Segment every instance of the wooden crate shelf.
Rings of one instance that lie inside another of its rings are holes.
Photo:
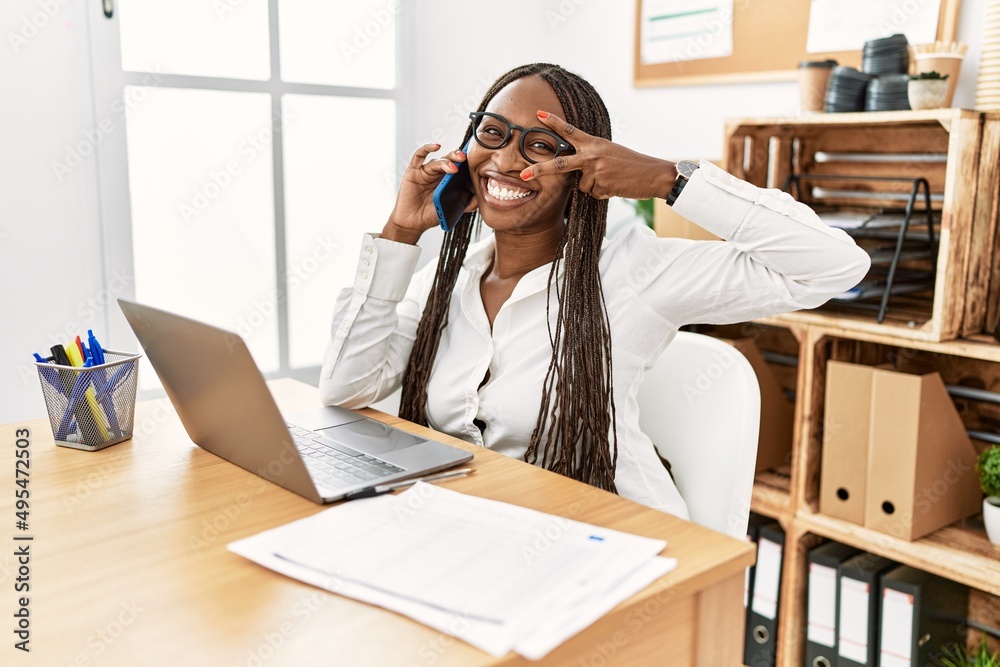
[[[751,509],[779,521],[786,532],[776,664],[782,667],[798,667],[804,663],[807,621],[808,549],[828,538],[970,586],[970,619],[989,627],[1000,626],[1000,547],[988,543],[978,514],[911,541],[819,513],[827,361],[833,359],[918,373],[940,372],[954,405],[978,452],[1000,433],[1000,403],[973,390],[1000,392],[1000,249],[1000,112],[943,109],[926,111],[820,114],[799,118],[737,119],[727,123],[724,165],[728,172],[762,187],[782,187],[791,174],[808,174],[926,178],[930,186],[939,248],[936,259],[918,259],[907,268],[934,269],[934,293],[891,297],[884,322],[878,323],[874,312],[845,308],[833,302],[825,306],[733,325],[691,327],[700,333],[729,338],[748,337],[769,356],[768,363],[795,407],[790,466],[761,471],[756,475]],[[873,182],[837,178],[825,192],[825,203],[881,206],[899,193]],[[800,198],[815,206],[816,190],[803,186]],[[979,631],[969,630],[969,646],[978,645]],[[874,240],[858,241],[872,251]],[[973,472],[962,483],[975,483]]]
[[[935,271],[933,294],[914,297],[892,296],[885,321],[878,323],[874,313],[832,305],[770,319],[783,326],[826,326],[867,333],[883,333],[907,340],[935,342],[995,331],[1000,318],[1000,267],[994,262],[1000,237],[996,232],[998,213],[996,193],[1000,187],[1000,113],[956,109],[829,114],[817,114],[800,118],[733,119],[727,123],[725,169],[731,173],[762,187],[782,187],[791,174],[926,177],[940,215],[937,262],[926,267]],[[900,194],[898,184],[880,186],[839,180],[822,202],[846,206],[885,206],[890,197]],[[811,189],[804,187],[803,200],[816,205]]]
[[[993,595],[1000,595],[1000,547],[990,544],[981,526],[977,526],[972,522],[954,524],[913,542],[908,541],[855,524],[802,509],[796,516],[797,524],[812,533],[886,557],[916,568],[937,574]]]
[[[784,474],[779,471],[771,471],[759,472],[755,477],[751,505],[752,511],[777,519],[791,517],[795,513],[790,490],[790,468],[789,472]]]

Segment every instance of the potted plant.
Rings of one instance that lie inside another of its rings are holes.
[[[1000,446],[994,445],[985,450],[980,456],[976,465],[982,490],[986,496],[983,502],[983,513],[987,534],[991,542],[996,545],[1000,545]]]
[[[991,653],[984,634],[979,647],[973,654],[968,653],[964,645],[957,644],[950,644],[942,649],[940,657],[934,660],[939,667],[1000,667],[1000,653]]]
[[[650,198],[641,200],[627,199],[625,200],[632,206],[638,218],[642,220],[645,225],[654,230],[654,200]]]
[[[910,77],[907,92],[911,109],[927,109],[938,108],[942,106],[947,95],[949,75],[942,75],[936,71],[918,73]]]

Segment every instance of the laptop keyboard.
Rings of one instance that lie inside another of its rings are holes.
[[[402,468],[343,446],[338,446],[329,440],[314,432],[292,424],[287,424],[296,446],[303,456],[306,466],[316,481],[331,488],[339,488],[349,484],[369,482],[373,485],[377,484],[377,480],[403,471]]]

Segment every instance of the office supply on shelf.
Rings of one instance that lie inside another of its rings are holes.
[[[859,549],[835,542],[827,542],[811,549],[808,554],[807,627],[806,664],[816,667],[829,667],[838,665],[837,650],[838,610],[837,587],[837,577],[838,567],[845,561],[859,553]]]
[[[760,527],[758,535],[758,554],[755,569],[750,624],[745,651],[748,665],[766,667],[775,665],[777,638],[779,597],[785,533],[779,523],[773,522]]]
[[[744,590],[745,623],[744,628],[744,650],[743,663],[749,665],[751,657],[748,653],[751,645],[753,625],[751,617],[753,592],[755,578],[756,564],[745,569]],[[759,538],[759,531],[762,526],[773,523],[773,519],[751,511],[748,522],[747,539],[757,545]]]
[[[899,565],[891,560],[868,553],[862,553],[843,562],[838,569],[837,601],[838,609],[837,644],[837,666],[842,667],[877,667],[879,642],[880,596],[880,576]]]
[[[911,567],[902,565],[881,576],[881,610],[879,667],[920,667],[933,663],[933,656],[939,655],[940,648],[951,642],[965,643],[965,622],[968,606],[968,587]]]
[[[981,505],[981,493],[972,470],[977,454],[938,371],[919,375],[874,367],[872,371],[871,416],[869,431],[868,474],[865,498],[865,526],[906,540],[914,540],[978,512]]]
[[[333,502],[352,492],[370,487],[376,481],[387,483],[442,470],[473,459],[472,453],[443,443],[421,438],[339,407],[327,407],[292,416],[287,421],[282,417],[243,339],[237,334],[154,308],[121,299],[117,300],[193,441],[204,449],[315,502]]]
[[[933,291],[934,275],[933,269],[925,271],[901,270],[900,261],[926,259],[931,266],[936,265],[937,255],[930,185],[925,177],[865,176],[861,175],[797,173],[788,176],[784,189],[795,193],[797,198],[813,205],[828,203],[837,199],[856,197],[863,199],[889,199],[896,197],[906,202],[900,218],[894,245],[873,254],[871,278],[859,288],[849,290],[832,301],[850,307],[867,307],[877,311],[876,321],[882,323],[885,319],[891,295]],[[830,220],[842,222],[841,227],[856,238],[864,238],[868,231],[895,219],[895,215],[877,214],[866,220],[858,221],[856,216],[848,214],[840,216],[829,215]],[[807,188],[803,185],[825,181],[856,183],[859,190],[824,190],[818,186]],[[920,212],[925,216],[926,236],[921,239],[913,239],[910,234],[911,219]],[[896,182],[909,184],[909,193],[888,191],[872,191],[864,188]],[[859,303],[868,299],[879,299],[878,305]],[[923,192],[923,208],[918,211],[916,203]],[[919,249],[913,246],[913,240],[919,240]],[[881,224],[871,224],[880,219]]]
[[[671,559],[657,558],[666,542],[614,531],[418,482],[404,493],[345,504],[297,522],[230,544],[228,549],[270,568],[278,558],[283,564],[278,570],[343,595],[387,607],[461,639],[498,657],[512,650],[537,660],[625,598],[677,566]]]
[[[831,360],[826,364],[826,379],[821,478],[819,502],[820,511],[824,514],[858,524],[864,524],[865,496],[867,481],[869,437],[869,421],[871,413],[871,387],[872,367]]]
[[[462,469],[449,471],[388,484],[373,486],[346,494],[343,500],[354,500],[382,495],[386,493],[412,485],[418,482],[431,482],[457,478],[466,476],[476,471],[471,468],[464,468]]]

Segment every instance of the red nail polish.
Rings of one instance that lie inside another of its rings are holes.
[[[532,168],[529,167],[520,172],[520,176],[523,180],[527,180],[531,178],[532,176]]]
[[[543,120],[547,119],[550,115],[547,111],[540,110],[536,113],[537,117]]]

